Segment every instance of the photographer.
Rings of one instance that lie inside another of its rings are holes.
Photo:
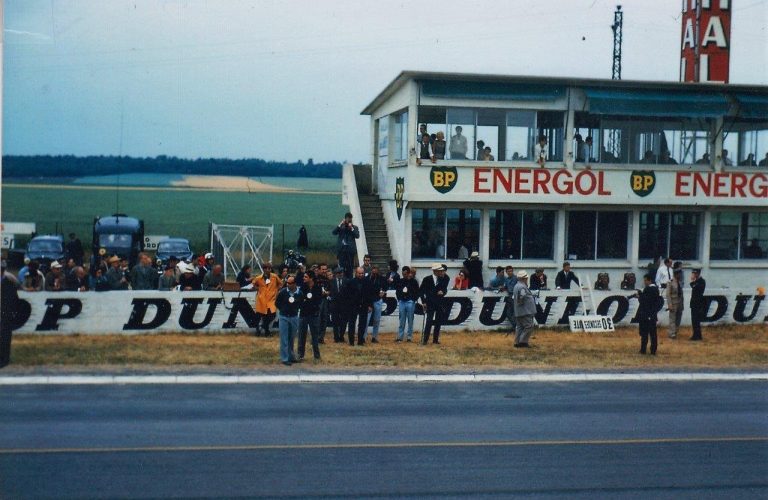
[[[345,277],[351,279],[354,266],[354,257],[356,253],[356,244],[355,240],[360,237],[359,228],[352,223],[352,214],[347,212],[344,218],[332,232],[333,235],[337,235],[337,257],[339,264],[344,270]]]

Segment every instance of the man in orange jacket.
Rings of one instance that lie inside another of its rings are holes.
[[[259,337],[259,321],[261,324],[261,328],[265,337],[270,337],[269,328],[275,318],[277,309],[275,301],[278,293],[282,286],[282,280],[278,275],[272,272],[272,264],[266,261],[262,266],[263,271],[262,275],[253,279],[252,282],[257,290],[255,305],[255,311],[257,315],[257,322],[255,335]]]

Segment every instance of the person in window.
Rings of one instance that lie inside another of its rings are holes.
[[[696,164],[705,165],[709,165],[711,164],[710,157],[709,153],[704,153],[701,159],[700,159],[695,162]]]
[[[495,161],[495,157],[491,154],[492,149],[488,146],[485,146],[483,150],[483,161]]]
[[[543,169],[548,158],[548,138],[544,135],[540,135],[537,143],[534,147],[534,161]]]
[[[465,136],[462,135],[462,130],[463,130],[461,126],[455,126],[455,135],[452,136],[450,140],[449,149],[451,159],[466,159],[466,155],[468,150],[467,140]]]
[[[416,140],[417,138],[417,143],[421,141],[422,137],[425,133],[429,135],[428,131],[427,130],[427,123],[423,123],[419,125],[419,130]]]
[[[453,290],[467,290],[469,287],[469,280],[467,277],[467,271],[463,269],[459,271],[459,272],[454,280]]]
[[[722,155],[722,164],[725,166],[733,166],[733,164],[732,160],[728,157],[728,150],[724,149],[723,148]]]
[[[483,289],[482,262],[479,258],[479,252],[472,252],[469,259],[465,260],[463,263],[465,269],[467,269],[469,281],[469,288],[474,288]]]
[[[575,161],[578,162],[584,162],[585,160],[584,151],[583,147],[584,141],[580,133],[576,133],[574,137],[575,143],[575,152],[576,156]]]
[[[529,289],[533,290],[547,290],[547,277],[544,273],[544,269],[540,268],[535,270],[535,275],[531,276]]]
[[[740,162],[739,161],[739,166],[756,166],[755,157],[753,153],[749,153],[747,157],[747,158]]]
[[[601,158],[601,162],[604,163],[615,163],[619,162],[619,158],[610,152],[608,151],[606,147],[602,147]]]
[[[677,161],[673,158],[671,157],[670,152],[669,150],[665,149],[666,150],[662,150],[660,159],[659,163],[662,164],[677,164]]]
[[[434,142],[432,144],[432,157],[431,159],[433,163],[437,160],[441,160],[445,159],[446,142],[444,133],[440,130],[436,135]]]
[[[479,161],[483,160],[485,156],[485,144],[483,140],[480,140],[476,142],[476,159]]]
[[[652,150],[647,150],[645,153],[643,158],[640,163],[645,164],[655,164],[656,162],[656,158]]]
[[[458,250],[458,254],[457,258],[462,260],[469,259],[471,245],[469,241],[465,241],[459,248]]]
[[[418,152],[417,165],[421,164],[422,160],[431,160],[432,156],[432,150],[430,142],[430,134],[424,133],[421,138],[421,141],[418,146]]]
[[[750,244],[744,248],[744,252],[743,254],[745,258],[763,258],[763,252],[760,246],[757,238],[751,240]]]
[[[629,273],[625,273],[622,281],[619,287],[623,290],[635,290],[636,284],[636,277],[634,273],[630,272]]]
[[[758,164],[760,166],[768,166],[768,152],[766,152],[764,159],[760,160]]]
[[[575,283],[576,285],[580,285],[579,280],[571,270],[571,266],[569,262],[564,262],[561,271],[559,271],[556,277],[555,284],[557,289],[570,289],[571,282]]]

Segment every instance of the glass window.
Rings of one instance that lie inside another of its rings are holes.
[[[412,211],[412,259],[424,259],[445,258],[445,210],[439,209],[428,209],[414,208]]]
[[[548,161],[563,161],[564,133],[564,113],[557,111],[541,111],[537,113],[537,121],[538,137],[543,136],[547,138],[547,148],[548,146],[547,157]],[[531,158],[533,158],[533,152],[531,152]]]
[[[499,160],[503,159],[502,153],[499,149],[500,141],[500,134],[504,129],[506,118],[504,110],[488,109],[482,109],[477,111],[477,135],[478,141],[482,141],[485,151],[482,151],[478,143],[475,158],[479,160],[492,161],[486,156],[489,155],[495,160]]]
[[[490,215],[490,231],[489,254],[491,259],[553,259],[555,220],[556,211],[526,210],[491,210]]]
[[[478,251],[479,243],[480,215],[480,209],[446,209],[447,221],[446,239],[447,253],[447,258],[454,259],[467,259],[472,251]]]
[[[386,166],[388,162],[387,160],[389,153],[389,116],[385,116],[377,120],[377,133],[378,165]]]
[[[433,107],[421,106],[419,109],[419,130],[414,138],[417,144],[422,141],[420,136],[424,125],[426,127],[426,131],[430,136],[434,135],[441,131],[447,138],[448,136],[446,121],[446,108],[442,107]]]
[[[448,146],[449,156],[450,159],[470,159],[474,158],[475,150],[475,115],[474,110],[465,108],[448,108],[446,112],[449,133],[450,137]]]
[[[471,252],[478,250],[480,225],[480,209],[428,209],[414,208],[412,212],[412,259],[449,259],[467,258]]]
[[[712,214],[712,222],[710,238],[710,259],[715,260],[762,259],[768,257],[768,213],[749,213],[723,212]]]
[[[506,120],[507,127],[506,132],[506,160],[513,161],[524,161],[532,158],[532,154],[536,140],[536,112],[524,110],[507,111]]]
[[[568,244],[566,254],[566,258],[570,260],[620,259],[627,259],[629,216],[629,212],[609,212],[575,211],[569,213],[568,228]]]
[[[640,212],[639,247],[639,259],[655,259],[659,257],[669,257],[675,260],[694,260],[700,257],[698,248],[700,229],[700,215],[692,212]]]
[[[586,113],[577,112],[575,115],[575,123],[573,153],[575,162],[584,162],[589,163],[598,162],[600,158],[601,145],[600,122],[599,116]]]
[[[725,129],[723,163],[727,166],[735,165],[744,166],[768,166],[768,123],[743,121],[739,121],[729,126],[727,123]]]
[[[404,110],[404,112],[393,115],[393,151],[392,151],[394,161],[408,160],[408,112]]]

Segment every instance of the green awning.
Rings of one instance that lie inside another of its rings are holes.
[[[422,93],[424,96],[444,98],[456,98],[523,101],[554,100],[565,95],[565,85],[543,84],[511,83],[466,81],[426,80],[421,82]]]
[[[631,90],[596,88],[584,88],[589,104],[589,112],[594,114],[642,116],[675,117],[712,117],[725,116],[728,110],[729,104],[725,96],[721,93],[692,91],[673,91]]]
[[[735,96],[739,103],[739,106],[737,116],[747,118],[768,119],[768,94],[754,94],[738,93]]]

